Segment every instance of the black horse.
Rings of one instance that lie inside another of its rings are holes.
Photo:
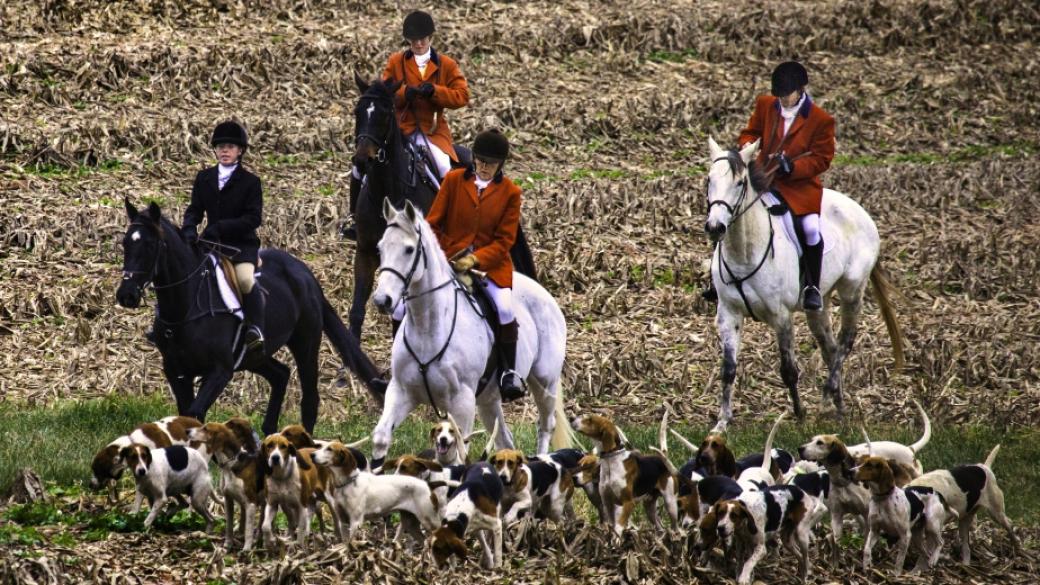
[[[318,357],[323,332],[327,335],[347,366],[366,383],[367,388],[380,400],[383,390],[377,369],[360,348],[357,338],[351,335],[325,297],[317,280],[305,264],[282,250],[261,249],[258,284],[267,292],[265,336],[265,355],[244,359],[239,365],[235,346],[240,320],[225,309],[217,291],[213,267],[208,255],[185,243],[175,225],[162,216],[159,206],[153,203],[145,210],[136,210],[127,199],[124,203],[130,223],[123,240],[124,256],[122,281],[116,294],[120,306],[137,308],[147,287],[154,287],[157,299],[153,338],[163,357],[163,370],[175,396],[179,414],[202,419],[238,369],[249,370],[267,379],[272,391],[262,427],[264,434],[275,433],[291,370],[272,355],[286,344],[297,364],[302,389],[301,422],[311,432],[318,416]],[[194,394],[196,377],[202,378],[198,395]]]
[[[366,180],[359,194],[356,211],[357,225],[357,244],[354,257],[354,296],[349,315],[350,332],[360,339],[368,299],[372,291],[375,272],[380,264],[377,245],[386,227],[382,211],[384,198],[388,198],[395,208],[402,209],[406,200],[425,213],[429,210],[436,195],[436,189],[426,176],[424,155],[412,148],[400,130],[395,109],[395,95],[402,82],[393,80],[377,80],[369,84],[355,72],[355,81],[362,94],[354,111],[356,148],[352,163],[365,172]],[[515,270],[537,280],[532,256],[521,228],[511,252]],[[460,145],[455,145],[456,151],[469,152]]]

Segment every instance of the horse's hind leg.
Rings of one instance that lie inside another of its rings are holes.
[[[290,374],[289,368],[284,364],[272,358],[268,358],[258,367],[251,370],[266,379],[270,386],[270,396],[266,413],[261,428],[264,434],[268,435],[277,431],[280,413],[282,409]]]
[[[555,416],[555,406],[560,382],[558,378],[544,388],[538,380],[528,380],[532,388],[538,411],[537,446],[536,454],[543,454],[548,452],[553,431],[557,422]]]
[[[842,375],[843,363],[852,350],[858,331],[858,323],[862,307],[863,295],[863,287],[850,296],[842,295],[841,316],[842,323],[837,342],[837,346],[829,367],[829,374],[823,390],[831,395],[839,415],[844,414],[844,406],[842,392]]]
[[[793,342],[794,334],[792,322],[789,314],[775,325],[780,355],[781,366],[780,371],[782,380],[788,389],[795,416],[801,420],[804,416],[804,411],[801,404],[798,389],[799,371],[793,349]]]
[[[180,374],[169,371],[163,371],[166,377],[176,401],[179,415],[188,415],[195,398],[194,387],[194,377]]]
[[[715,431],[724,431],[732,418],[732,389],[736,374],[737,360],[740,344],[740,332],[743,318],[720,303],[716,319],[716,324],[723,354],[721,368],[722,391],[718,421],[715,427]]]
[[[375,271],[378,263],[378,253],[374,250],[365,250],[359,245],[354,254],[354,294],[349,316],[349,322],[350,332],[360,340],[366,311],[366,305],[372,292]]]
[[[318,355],[320,346],[321,334],[319,329],[316,336],[308,334],[305,340],[296,339],[290,340],[289,348],[297,364],[297,370],[301,386],[301,423],[308,432],[312,433],[317,420],[320,399],[318,391]]]
[[[477,406],[479,414],[487,432],[491,432],[497,419],[499,431],[498,435],[495,439],[495,445],[496,449],[511,449],[515,445],[513,436],[505,421],[500,400],[489,400],[485,402],[479,402]],[[497,392],[497,389],[493,388],[484,392],[493,391]]]

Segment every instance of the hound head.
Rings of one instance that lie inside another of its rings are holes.
[[[702,441],[698,449],[697,459],[699,466],[709,467],[715,465],[719,460],[723,453],[728,450],[726,437],[722,434],[713,432],[707,435]]]
[[[804,460],[813,461],[825,466],[833,466],[842,464],[849,456],[846,446],[837,435],[816,435],[808,442],[802,445],[798,449],[799,458]]]
[[[259,439],[249,420],[241,417],[232,417],[225,422],[225,426],[233,433],[243,447],[248,452],[255,453],[259,448]]]
[[[881,457],[871,456],[865,458],[861,464],[855,468],[854,479],[859,482],[865,483],[870,482],[883,486],[894,483],[894,473],[887,460]]]
[[[357,461],[347,446],[337,441],[330,441],[317,449],[311,456],[313,462],[317,465],[324,467],[334,467],[340,469],[344,474],[349,475],[358,468]]]
[[[120,450],[120,456],[127,466],[137,478],[143,478],[147,473],[152,462],[151,449],[146,446],[138,444],[132,444]]]
[[[215,458],[218,464],[223,465],[229,461],[234,460],[243,446],[236,434],[229,429],[226,424],[211,422],[188,430],[189,446],[198,449],[203,448]]]
[[[399,475],[405,475],[422,479],[429,477],[430,472],[434,471],[438,472],[443,470],[443,466],[438,462],[408,454],[386,461],[383,466],[384,470],[392,472]]]
[[[505,449],[497,452],[489,459],[489,463],[495,468],[496,472],[504,485],[512,485],[520,470],[522,465],[526,464],[527,460],[523,453],[517,450]],[[519,490],[523,486],[516,486]]]
[[[587,454],[580,459],[578,463],[578,470],[575,479],[575,483],[580,486],[590,485],[596,483],[599,477],[599,458],[593,454]]]
[[[606,453],[614,451],[622,447],[622,437],[617,427],[609,419],[600,415],[591,414],[578,417],[573,421],[572,425],[576,431],[597,442],[602,452]]]
[[[755,533],[757,529],[755,522],[745,502],[736,499],[732,500],[723,500],[715,504],[713,508],[716,519],[716,528],[718,536],[729,547],[732,543],[735,535],[742,534],[749,535]]]
[[[121,446],[115,442],[104,447],[96,453],[91,465],[92,475],[90,482],[91,489],[98,490],[102,489],[110,483],[119,479],[126,468],[126,464],[121,455]]]
[[[279,477],[287,473],[292,462],[298,458],[298,451],[295,445],[290,442],[286,437],[279,434],[273,434],[266,437],[261,444],[260,453],[261,459],[274,476]]]
[[[298,449],[310,447],[314,448],[319,446],[312,438],[311,436],[302,425],[296,424],[286,426],[278,433],[282,436]]]
[[[433,555],[438,567],[444,567],[453,555],[465,561],[468,551],[462,536],[465,532],[466,516],[461,514],[460,518],[449,521],[445,520],[442,525],[433,534],[431,547]]]

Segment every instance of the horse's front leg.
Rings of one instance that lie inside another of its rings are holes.
[[[510,449],[514,448],[514,439],[512,434],[506,423],[502,409],[501,401],[499,399],[483,401],[478,404],[478,411],[485,428],[489,434],[494,427],[496,422],[498,423],[498,434],[495,438],[495,449]],[[491,391],[498,391],[493,389]]]
[[[845,411],[842,390],[842,372],[844,362],[852,350],[858,330],[858,322],[862,306],[862,291],[851,299],[843,299],[841,309],[842,324],[838,339],[837,346],[830,364],[828,377],[824,387],[824,392],[830,394],[834,402],[835,407],[839,416],[843,416]]]
[[[391,443],[393,430],[399,425],[416,406],[416,401],[398,382],[395,376],[388,385],[383,412],[372,434],[372,442],[373,446],[371,468],[375,469],[382,466]]]
[[[805,311],[807,323],[821,351],[821,354],[829,372],[833,371],[834,359],[838,351],[833,333],[829,310],[830,304],[825,295],[822,311]],[[825,407],[827,398],[831,390],[829,384],[824,384],[822,397]]]
[[[368,300],[372,292],[375,271],[378,265],[379,259],[378,253],[374,248],[364,247],[360,243],[355,251],[354,258],[354,295],[350,311],[348,316],[350,332],[360,340]]]
[[[164,368],[164,374],[171,388],[177,404],[178,414],[187,416],[195,399],[194,386],[194,377]]]
[[[205,416],[209,409],[216,400],[233,377],[232,370],[216,369],[203,378],[199,392],[189,409],[187,416],[193,417],[200,421],[204,421]]]
[[[267,380],[271,392],[267,409],[261,428],[264,435],[274,434],[278,429],[279,417],[282,409],[290,374],[289,368],[284,364],[272,358],[268,358],[258,367],[252,370]]]
[[[717,311],[716,324],[722,349],[721,379],[722,385],[722,392],[718,420],[715,428],[716,432],[724,431],[732,419],[732,390],[737,368],[737,360],[740,344],[740,338],[743,316],[732,310],[724,303],[720,302]]]
[[[804,411],[801,404],[798,389],[799,372],[793,348],[794,330],[789,314],[777,320],[775,327],[780,355],[781,366],[780,371],[782,380],[787,387],[795,415],[799,419],[804,418]]]

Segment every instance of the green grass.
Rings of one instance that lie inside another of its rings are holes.
[[[172,404],[162,395],[144,398],[116,397],[85,401],[65,402],[42,408],[7,404],[0,406],[0,493],[5,493],[19,467],[31,467],[42,477],[54,495],[76,495],[90,478],[90,462],[98,449],[141,422],[156,420],[171,413]],[[1002,445],[994,467],[1006,497],[1008,514],[1018,523],[1040,525],[1040,492],[1032,488],[1040,482],[1040,429],[1001,430],[978,427],[947,427],[934,424],[932,440],[920,455],[926,470],[982,461],[994,444]],[[791,450],[814,434],[837,431],[852,442],[859,442],[858,429],[837,429],[823,422],[801,425],[786,420],[779,430],[775,445]],[[371,417],[359,416],[348,420],[319,422],[315,435],[353,441],[370,434],[376,420]],[[396,430],[390,456],[425,449],[429,422],[412,416]],[[737,455],[761,450],[770,424],[764,421],[734,428],[727,439]],[[143,518],[120,514],[88,519],[96,531],[133,530]],[[22,527],[64,522],[58,509],[44,508],[17,511]],[[895,440],[910,444],[920,436],[918,428],[876,426],[868,429],[875,440]],[[657,426],[622,427],[635,446],[644,448],[657,443]],[[532,451],[535,438],[533,425],[517,425],[513,429],[519,448]],[[696,443],[709,429],[673,422],[672,427]],[[9,529],[0,534],[0,543],[35,539],[34,532]],[[669,440],[671,456],[678,466],[689,455],[676,440]],[[211,411],[211,420],[224,420],[234,414],[218,407]],[[172,517],[170,529],[192,520]],[[282,424],[296,422],[294,413],[283,416]],[[129,489],[132,481],[125,477],[123,487]],[[476,451],[484,446],[479,438]],[[252,418],[258,427],[259,415]]]

